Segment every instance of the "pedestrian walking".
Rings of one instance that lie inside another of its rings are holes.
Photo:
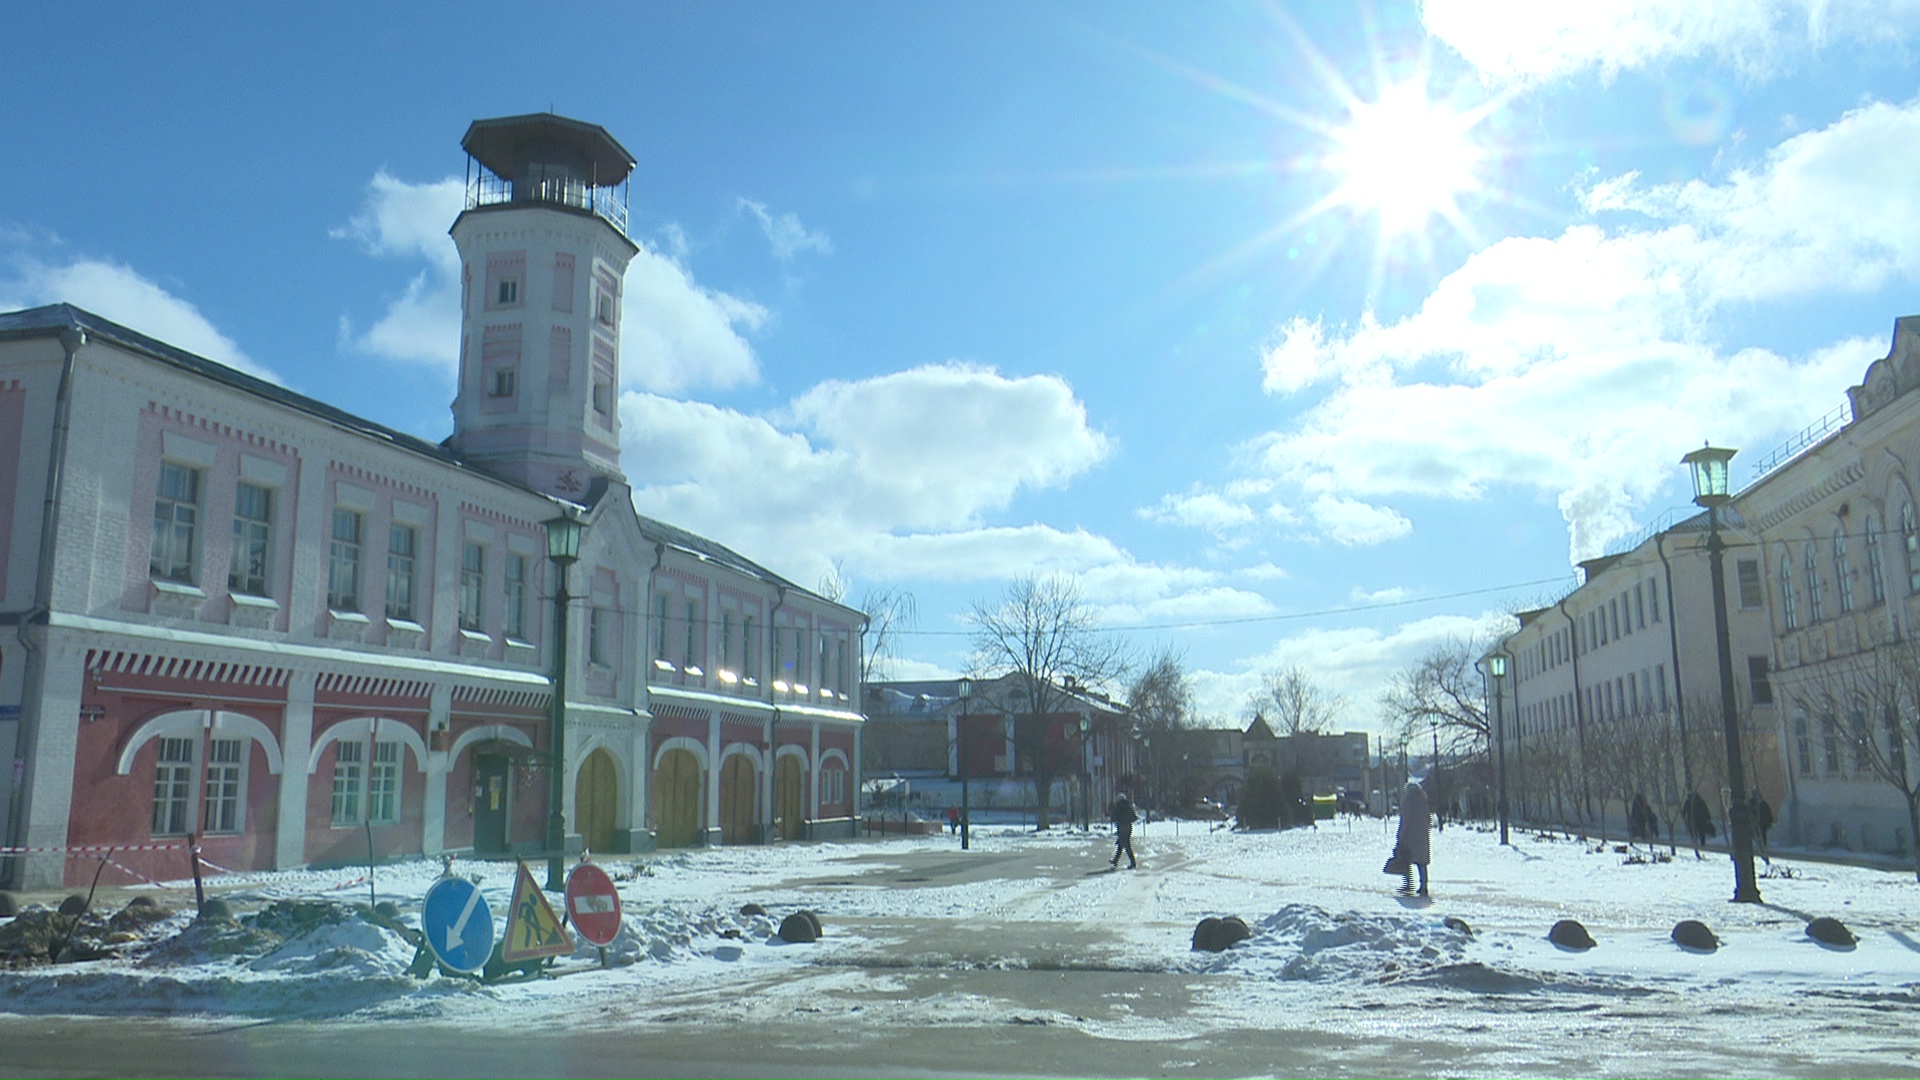
[[[1109,866],[1117,868],[1118,859],[1123,853],[1127,856],[1130,870],[1138,867],[1131,843],[1132,828],[1138,816],[1130,797],[1124,792],[1116,797],[1110,807],[1109,817],[1116,831],[1116,847]]]
[[[1717,832],[1709,806],[1704,799],[1696,792],[1690,792],[1683,804],[1682,815],[1692,839],[1697,860],[1702,857],[1701,850],[1709,838]]]
[[[1770,846],[1768,836],[1774,820],[1772,809],[1756,787],[1749,797],[1749,819],[1762,857],[1770,867]]]
[[[1633,841],[1649,840],[1653,837],[1656,821],[1655,814],[1643,793],[1635,793],[1628,812],[1629,839]]]
[[[1417,777],[1406,784],[1401,799],[1399,825],[1394,851],[1388,865],[1397,867],[1403,879],[1400,894],[1427,897],[1429,893],[1430,834],[1429,830],[1430,804],[1427,792]],[[1420,883],[1416,892],[1412,876],[1417,866]]]
[[[949,827],[950,833],[958,833],[960,824],[960,812],[958,807],[949,805],[946,811],[946,817]]]

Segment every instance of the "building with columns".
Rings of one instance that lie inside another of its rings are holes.
[[[0,315],[0,756],[0,885],[43,887],[89,879],[102,856],[131,876],[179,878],[195,841],[213,866],[243,870],[455,852],[544,853],[553,768],[551,716],[565,718],[560,777],[569,847],[605,852],[851,833],[859,777],[861,614],[807,590],[716,542],[636,513],[620,465],[618,399],[622,272],[638,249],[624,232],[632,156],[599,126],[541,114],[474,122],[462,143],[469,155],[467,207],[451,227],[463,267],[460,361],[451,435],[439,445],[417,439],[186,352],[67,304]],[[567,519],[582,527],[576,562],[549,559],[549,527]]]

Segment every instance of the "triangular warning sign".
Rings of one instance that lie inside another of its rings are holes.
[[[537,885],[526,863],[521,862],[508,915],[506,933],[501,945],[501,961],[511,964],[534,959],[570,954],[575,949],[572,940],[541,889]]]

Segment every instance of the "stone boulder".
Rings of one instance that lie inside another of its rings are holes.
[[[1206,917],[1196,927],[1193,934],[1191,949],[1213,952],[1219,952],[1251,937],[1251,930],[1239,916],[1222,917]]]
[[[1718,937],[1701,921],[1688,919],[1677,923],[1671,932],[1671,939],[1683,948],[1699,951],[1716,951],[1719,945]]]
[[[1548,935],[1549,941],[1564,948],[1584,950],[1594,948],[1597,944],[1584,926],[1576,920],[1564,919],[1556,922],[1551,928]]]
[[[811,912],[802,911],[788,915],[782,922],[778,930],[778,936],[784,941],[791,943],[811,943],[817,941],[820,935],[818,920]]]
[[[739,914],[746,917],[761,916],[766,916],[769,914],[766,909],[759,904],[750,902],[744,905],[740,909]]]
[[[1844,948],[1852,948],[1857,942],[1857,938],[1847,927],[1838,920],[1830,917],[1820,917],[1811,921],[1806,928],[1806,935],[1824,944]]]

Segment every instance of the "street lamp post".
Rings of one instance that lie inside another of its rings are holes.
[[[1722,718],[1728,763],[1729,815],[1735,876],[1734,902],[1760,903],[1746,801],[1723,565],[1724,542],[1719,533],[1717,509],[1731,499],[1727,467],[1736,450],[1704,446],[1681,459],[1690,467],[1696,503],[1707,510],[1709,529],[1707,548],[1709,554],[1719,668]]]
[[[1082,802],[1083,806],[1083,829],[1087,831],[1091,830],[1091,756],[1088,742],[1090,719],[1083,715],[1078,719],[1078,724],[1083,770]]]
[[[1432,789],[1427,793],[1435,811],[1436,828],[1443,828],[1446,817],[1444,805],[1440,798],[1441,776],[1437,731],[1438,725],[1436,717],[1430,717],[1430,730],[1432,737],[1432,756],[1429,774]]]
[[[1492,678],[1494,686],[1495,737],[1497,746],[1498,811],[1501,846],[1509,846],[1509,811],[1505,754],[1504,717],[1503,713],[1504,681],[1507,671],[1507,655],[1495,652],[1487,658],[1488,671]]]
[[[549,559],[556,569],[557,584],[554,595],[554,634],[552,688],[549,709],[550,758],[549,803],[546,844],[549,853],[547,890],[556,891],[565,889],[565,833],[564,790],[566,770],[565,735],[565,704],[568,663],[568,569],[578,558],[583,525],[569,513],[546,522]]]
[[[959,749],[959,770],[962,787],[962,799],[960,823],[961,844],[963,850],[970,850],[970,809],[967,750],[968,706],[973,687],[971,679],[963,677],[958,681],[956,690],[961,706],[958,737]]]

